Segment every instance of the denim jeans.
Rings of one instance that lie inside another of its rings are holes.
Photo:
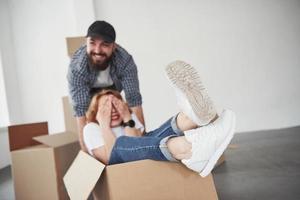
[[[167,121],[158,128],[145,134],[144,136],[140,137],[120,136],[122,137],[117,138],[111,153],[109,164],[115,164],[128,162],[133,161],[149,159],[163,161],[178,161],[173,158],[167,147],[166,142],[171,137],[183,136],[183,132],[177,127],[176,120],[177,115]]]

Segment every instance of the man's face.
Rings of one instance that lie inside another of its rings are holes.
[[[106,42],[99,37],[88,37],[87,40],[87,54],[89,59],[89,63],[93,66],[92,67],[98,70],[105,70],[108,66],[108,64],[112,56],[112,54],[115,48],[115,43],[110,43]]]

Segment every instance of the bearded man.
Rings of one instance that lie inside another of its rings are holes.
[[[115,42],[116,38],[115,30],[112,25],[104,21],[96,21],[89,26],[86,37],[86,44],[80,47],[74,54],[70,63],[67,77],[68,81],[69,92],[79,132],[79,141],[82,150],[86,151],[86,147],[83,141],[83,128],[86,123],[86,119],[85,115],[92,96],[103,89],[114,89],[120,92],[124,90],[126,100],[128,105],[142,123],[144,126],[144,119],[142,105],[142,97],[140,93],[139,86],[138,74],[136,65],[131,55],[123,48]]]

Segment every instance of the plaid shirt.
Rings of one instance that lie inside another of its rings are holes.
[[[97,77],[99,71],[97,71],[89,67],[87,54],[86,49],[86,45],[83,45],[76,51],[72,58],[70,63],[67,77],[68,81],[69,92],[76,117],[84,116],[88,108],[91,98],[90,91],[96,81]],[[115,86],[118,91],[122,91],[124,89],[126,100],[130,107],[138,106],[142,104],[142,99],[139,88],[139,83],[136,65],[132,57],[125,49],[118,45],[112,56],[112,59],[110,63],[110,74]]]

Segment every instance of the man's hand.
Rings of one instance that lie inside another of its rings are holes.
[[[144,119],[143,111],[142,106],[137,106],[135,107],[131,107],[131,109],[135,114],[139,120],[144,126],[145,130],[144,131],[145,133],[146,129]]]

